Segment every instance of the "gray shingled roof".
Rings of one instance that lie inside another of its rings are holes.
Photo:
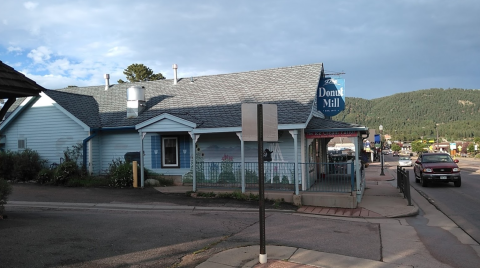
[[[306,123],[311,113],[319,80],[323,67],[322,63],[289,67],[218,75],[194,77],[192,83],[189,78],[180,79],[175,86],[172,79],[145,82],[118,84],[112,86],[106,91],[104,85],[91,87],[68,88],[60,90],[46,92],[46,94],[71,113],[90,127],[112,127],[133,126],[156,116],[167,113],[195,123],[200,128],[241,127],[241,103],[265,103],[278,104],[278,124],[297,124]],[[129,86],[141,86],[145,87],[146,108],[138,118],[126,118],[126,93]]]

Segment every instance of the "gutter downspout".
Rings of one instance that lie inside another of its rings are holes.
[[[83,167],[87,168],[87,142],[96,136],[97,134],[96,130],[92,130],[93,134],[92,134],[83,140],[82,144],[83,152]],[[91,150],[89,151],[90,155],[92,153]]]

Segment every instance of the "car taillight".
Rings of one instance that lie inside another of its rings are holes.
[[[424,168],[424,170],[422,171],[427,172],[432,172],[433,171],[432,168]]]

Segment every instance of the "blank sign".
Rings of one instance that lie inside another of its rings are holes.
[[[242,103],[242,139],[245,141],[258,141],[257,124],[257,104],[251,103]],[[277,105],[273,104],[262,104],[263,108],[263,131],[264,141],[278,141],[278,124]]]

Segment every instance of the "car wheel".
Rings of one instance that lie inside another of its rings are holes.
[[[421,182],[420,181],[416,173],[414,171],[414,176],[416,184],[417,183]]]
[[[422,188],[423,187],[427,187],[428,184],[424,177],[421,175],[420,176],[420,180]]]
[[[461,179],[459,179],[459,180],[454,182],[454,186],[457,187],[461,187]]]

